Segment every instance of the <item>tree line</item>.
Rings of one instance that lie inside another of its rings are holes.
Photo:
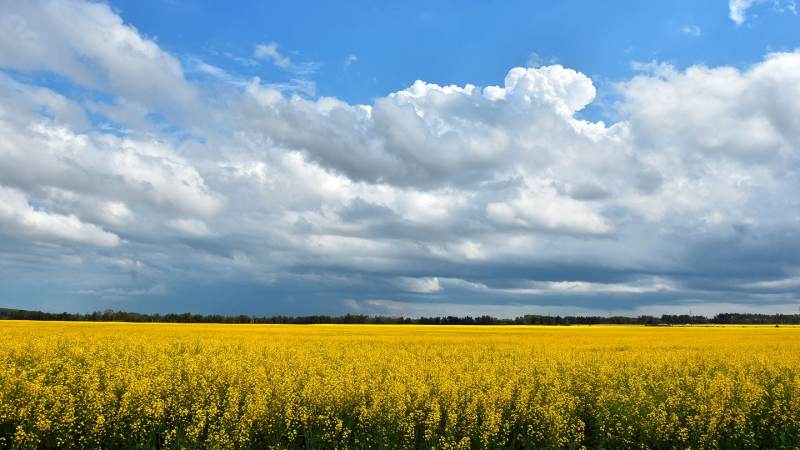
[[[415,318],[348,314],[341,316],[313,315],[307,316],[296,316],[204,315],[188,313],[147,314],[112,310],[97,311],[90,313],[56,313],[5,308],[0,308],[0,320],[37,320],[60,321],[192,323],[267,324],[409,324],[432,325],[581,325],[622,324],[656,326],[694,324],[800,324],[800,314],[777,314],[721,313],[709,318],[701,315],[663,315],[659,317],[646,315],[636,317],[620,316],[571,316],[525,315],[514,318],[498,318],[486,315],[475,317],[466,316],[422,317]]]

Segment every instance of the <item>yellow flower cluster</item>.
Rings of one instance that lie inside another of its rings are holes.
[[[591,326],[579,327],[356,325],[203,325],[25,322],[0,322],[0,447],[29,448],[492,448],[796,448],[800,443],[800,327],[677,327]]]

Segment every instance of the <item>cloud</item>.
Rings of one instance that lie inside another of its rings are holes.
[[[354,54],[350,54],[345,58],[344,62],[344,66],[345,70],[347,68],[354,63],[358,61],[358,57]]]
[[[319,68],[321,64],[314,62],[297,62],[293,61],[278,50],[279,46],[276,42],[271,42],[267,44],[256,44],[253,55],[255,59],[268,61],[280,68],[290,73],[292,77],[288,82],[274,83],[269,83],[267,87],[281,91],[298,92],[311,96],[315,95],[316,91],[316,84],[309,79]]]
[[[277,66],[286,69],[290,67],[292,63],[289,57],[287,57],[281,54],[278,50],[279,46],[276,42],[271,42],[266,44],[262,43],[256,45],[253,54],[255,58],[266,60],[271,62]]]
[[[222,200],[207,187],[203,178],[191,164],[168,146],[156,141],[121,138],[103,133],[81,134],[48,121],[30,124],[7,121],[0,117],[0,132],[5,138],[0,144],[0,173],[5,184],[22,189],[35,190],[55,188],[75,197],[82,196],[115,203],[108,212],[114,215],[114,209],[124,217],[128,202],[146,207],[205,217],[215,214],[222,208]]]
[[[0,26],[14,39],[4,39],[0,44],[0,68],[24,71],[44,70],[54,72],[89,88],[130,99],[153,108],[171,110],[193,102],[197,94],[194,88],[184,80],[182,68],[178,60],[160,49],[154,41],[143,37],[131,26],[127,24],[105,4],[72,0],[36,0],[32,1],[5,3],[0,14]]]
[[[555,188],[547,185],[541,188],[524,192],[518,197],[506,202],[491,202],[486,207],[487,218],[498,224],[526,229],[585,234],[605,234],[611,232],[612,228],[601,215],[592,210],[591,205],[569,198],[560,197]]]
[[[71,241],[99,246],[112,247],[120,245],[120,238],[116,235],[103,230],[95,225],[82,222],[76,216],[56,214],[34,209],[29,203],[24,193],[14,189],[0,186],[0,220],[6,232],[11,232],[34,239],[61,240]]]
[[[108,298],[121,298],[147,296],[162,296],[168,293],[168,289],[167,286],[160,284],[155,285],[144,289],[136,288],[118,288],[94,289],[81,290],[78,294],[93,296],[100,296]]]
[[[477,317],[484,315],[502,318],[516,318],[527,314],[548,315],[593,316],[613,316],[626,315],[630,316],[647,315],[659,316],[663,314],[693,314],[710,316],[722,312],[774,314],[796,311],[796,305],[791,303],[771,305],[725,303],[694,303],[690,302],[679,304],[648,305],[629,309],[622,309],[595,307],[585,307],[517,304],[465,303],[442,302],[438,303],[420,302],[410,302],[382,299],[368,299],[361,301],[349,299],[343,303],[350,311],[362,314],[411,317],[438,317],[451,316],[462,317],[466,316]]]
[[[55,212],[75,213],[92,221],[116,227],[123,227],[134,222],[135,216],[129,207],[121,201],[109,201],[67,190],[60,189],[55,187],[42,187],[43,199]]]
[[[284,93],[288,93],[292,94],[297,93],[303,94],[307,96],[314,96],[316,93],[316,84],[314,81],[297,78],[292,78],[288,82],[272,83],[265,85],[266,88]],[[260,79],[257,77],[252,81],[255,83],[260,83]]]
[[[399,277],[396,281],[400,288],[408,292],[423,294],[427,294],[439,292],[442,288],[437,277],[418,278],[406,277]]]
[[[747,19],[747,14],[748,10],[757,5],[767,3],[769,0],[729,0],[729,17],[735,22],[737,26],[744,24]],[[794,0],[773,0],[772,3],[773,10],[780,13],[789,12],[796,15],[797,13],[797,8]]]
[[[0,73],[0,117],[9,118],[19,121],[36,121],[43,115],[48,116],[53,122],[69,126],[74,129],[85,130],[89,127],[89,121],[85,112],[81,105],[50,89],[18,82],[6,74]]]
[[[764,0],[729,0],[729,16],[738,26],[744,23],[746,19],[746,11],[755,4],[759,3]]]
[[[530,53],[526,62],[526,67],[533,68],[538,68],[538,67],[554,65],[558,64],[558,58],[551,56],[543,56],[536,52]]]
[[[417,81],[409,88],[379,99],[372,106],[350,105],[333,98],[310,100],[284,97],[256,81],[245,91],[250,102],[243,105],[241,120],[283,146],[302,150],[308,157],[353,179],[394,184],[431,185],[448,185],[481,182],[513,164],[523,163],[518,167],[535,169],[554,151],[552,146],[563,144],[561,151],[576,150],[606,136],[603,126],[578,120],[573,115],[594,99],[595,89],[589,77],[559,65],[534,69],[515,68],[508,72],[504,87],[444,86]]]
[[[205,237],[211,235],[211,232],[205,223],[199,220],[182,218],[183,219],[173,219],[168,222],[168,226],[180,232],[193,237]]]
[[[103,307],[267,314],[341,313],[464,314],[672,312],[671,308],[786,308],[800,301],[795,288],[800,266],[796,186],[800,180],[800,51],[772,53],[748,68],[693,66],[681,69],[657,61],[639,66],[636,75],[617,84],[613,123],[587,120],[583,112],[596,100],[596,85],[588,75],[560,65],[509,68],[504,78],[486,86],[433,84],[422,80],[363,105],[317,95],[305,78],[232,80],[225,70],[199,60],[174,58],[102,4],[69,1],[13,3],[0,13],[0,21],[21,33],[0,44],[0,263],[4,292],[31,292],[46,272],[53,300],[28,304],[75,308]],[[72,96],[29,75],[39,70],[57,75],[96,95]],[[274,45],[266,44],[261,60],[298,67]]]
[[[784,98],[788,93],[797,91],[796,83],[800,80],[797,70],[800,63],[800,52],[771,54],[762,62],[743,72],[729,67],[712,68],[694,65],[682,73],[668,67],[657,73],[636,77],[622,86],[626,98],[621,107],[628,117],[637,145],[659,150],[666,155],[672,150],[689,149],[700,152],[721,162],[725,161],[752,162],[756,167],[763,167],[762,163],[772,166],[786,158],[793,158],[793,146],[798,143],[798,104]]]
[[[681,29],[682,32],[689,35],[693,36],[698,37],[702,35],[702,31],[700,27],[696,25],[692,25],[686,24]]]

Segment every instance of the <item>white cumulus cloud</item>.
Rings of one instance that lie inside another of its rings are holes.
[[[56,214],[33,208],[23,193],[17,190],[0,186],[0,221],[5,231],[34,239],[61,240],[71,241],[106,247],[113,247],[120,244],[120,238],[115,234],[108,232],[93,224],[81,222],[75,215]]]

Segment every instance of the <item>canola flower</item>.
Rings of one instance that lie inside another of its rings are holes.
[[[550,448],[797,448],[800,444],[800,327],[685,327],[585,326],[581,327],[356,325],[200,325],[26,322],[0,322],[0,447],[15,448]]]

